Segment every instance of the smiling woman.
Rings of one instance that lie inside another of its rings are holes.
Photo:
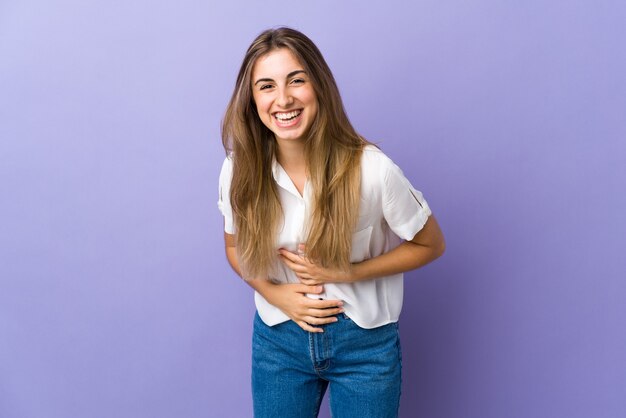
[[[317,47],[303,34],[287,27],[263,32],[247,50],[223,123],[223,141],[227,154],[220,177],[219,207],[224,215],[226,254],[233,269],[254,289],[257,312],[254,323],[252,380],[255,417],[316,417],[325,390],[330,387],[332,415],[347,417],[397,417],[400,392],[400,349],[397,322],[402,305],[403,272],[420,267],[440,256],[444,250],[444,238],[426,201],[388,157],[358,134],[347,119],[334,78]]]
[[[304,138],[317,114],[317,97],[307,74],[300,63],[288,49],[282,48],[271,52],[257,60],[253,68],[252,79],[255,80],[253,90],[253,97],[259,117],[265,126],[274,133],[275,138],[279,145],[279,149],[287,145],[286,141],[304,141]]]

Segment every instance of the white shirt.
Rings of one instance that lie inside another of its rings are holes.
[[[356,263],[386,253],[405,240],[411,240],[424,226],[431,212],[421,193],[414,188],[400,170],[379,148],[369,145],[364,148],[361,163],[361,201],[357,226],[352,239],[351,263]],[[398,320],[403,303],[403,273],[371,280],[348,283],[330,283],[324,285],[325,294],[310,297],[343,300],[345,312],[361,328],[375,328]],[[280,164],[274,160],[273,175],[278,187],[280,199],[284,214],[284,220],[277,242],[277,247],[296,252],[299,243],[304,242],[308,215],[312,205],[312,192],[310,184],[306,182],[302,197]],[[228,156],[223,163],[219,181],[219,197],[218,206],[225,219],[225,233],[235,234],[229,194],[232,172],[232,161]],[[290,320],[283,312],[266,301],[259,293],[255,291],[255,302],[259,315],[267,325],[271,326]],[[276,282],[299,283],[299,278],[276,257],[276,277],[271,277]]]

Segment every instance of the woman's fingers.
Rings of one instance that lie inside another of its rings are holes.
[[[309,332],[323,332],[322,328],[316,328],[316,326],[324,325],[337,322],[336,316],[344,311],[342,307],[337,305],[343,303],[340,301],[321,301],[311,300],[316,305],[321,306],[318,308],[308,308],[304,314],[296,322],[305,330]]]
[[[304,321],[296,321],[297,324],[304,330],[308,332],[316,333],[320,333],[323,332],[323,329],[313,327],[306,322]]]
[[[324,291],[323,286],[319,285],[293,284],[295,292],[305,294],[319,294],[323,292]]]
[[[279,249],[279,253],[282,261],[286,266],[297,274],[307,274],[309,269],[313,266],[309,261],[302,256],[291,252],[284,249]]]
[[[313,316],[309,316],[296,321],[296,322],[300,327],[309,332],[323,332],[323,328],[316,328],[315,326],[325,325],[332,323],[337,322],[337,318],[335,316],[321,317]]]
[[[305,260],[302,256],[287,250],[283,249],[279,249],[279,254],[281,255],[282,259],[286,264],[291,265],[300,265],[305,264]]]
[[[303,284],[310,286],[314,286],[323,284],[323,283],[317,280],[310,278],[301,276],[297,276]]]
[[[272,299],[281,302],[276,305],[304,330],[310,332],[324,332],[319,326],[335,322],[338,320],[335,316],[343,312],[343,301],[332,299],[333,300],[318,299],[314,296],[310,297],[307,295],[316,295],[323,292],[323,286],[310,286],[299,283],[277,285],[273,289],[276,293]]]
[[[285,266],[295,273],[296,276],[304,283],[308,285],[314,285],[332,281],[333,277],[332,271],[322,267],[314,263],[300,255],[291,252],[284,249],[279,249],[280,258]]]
[[[283,258],[283,263],[291,270],[297,275],[306,275],[310,276],[309,267],[301,264],[297,264]]]
[[[308,298],[308,300],[302,300],[302,304],[303,312],[310,314],[315,314],[315,316],[326,316],[336,314],[343,312],[343,302],[340,300],[325,300],[321,299],[319,300]]]
[[[344,309],[340,307],[336,307],[338,308],[315,309],[311,309],[310,311],[310,315],[316,317],[320,318],[324,318],[333,316],[340,314],[344,312]]]
[[[323,299],[319,300],[311,299],[311,302],[310,307],[315,309],[322,310],[328,310],[332,308],[342,308],[343,306],[343,301],[339,300],[327,300]]]
[[[337,322],[337,318],[334,316],[321,317],[315,316],[308,316],[301,319],[311,325],[323,325],[332,323]]]

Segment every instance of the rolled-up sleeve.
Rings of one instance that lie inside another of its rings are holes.
[[[393,232],[401,238],[405,240],[411,240],[422,229],[431,213],[431,211],[421,192],[415,189],[404,175],[401,169],[390,160],[387,160],[387,164],[384,165],[384,179],[382,199],[384,217]]]
[[[230,157],[226,157],[223,163],[219,178],[219,186],[218,207],[224,218],[224,230],[226,233],[233,234],[235,233],[234,226],[232,209],[230,201],[230,188],[232,176],[232,160]]]

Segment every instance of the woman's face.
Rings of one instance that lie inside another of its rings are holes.
[[[251,81],[254,99],[259,116],[264,125],[274,133],[279,145],[286,141],[302,141],[316,117],[317,111],[317,98],[309,77],[300,63],[288,49],[282,48],[270,52],[257,60],[253,68]]]

